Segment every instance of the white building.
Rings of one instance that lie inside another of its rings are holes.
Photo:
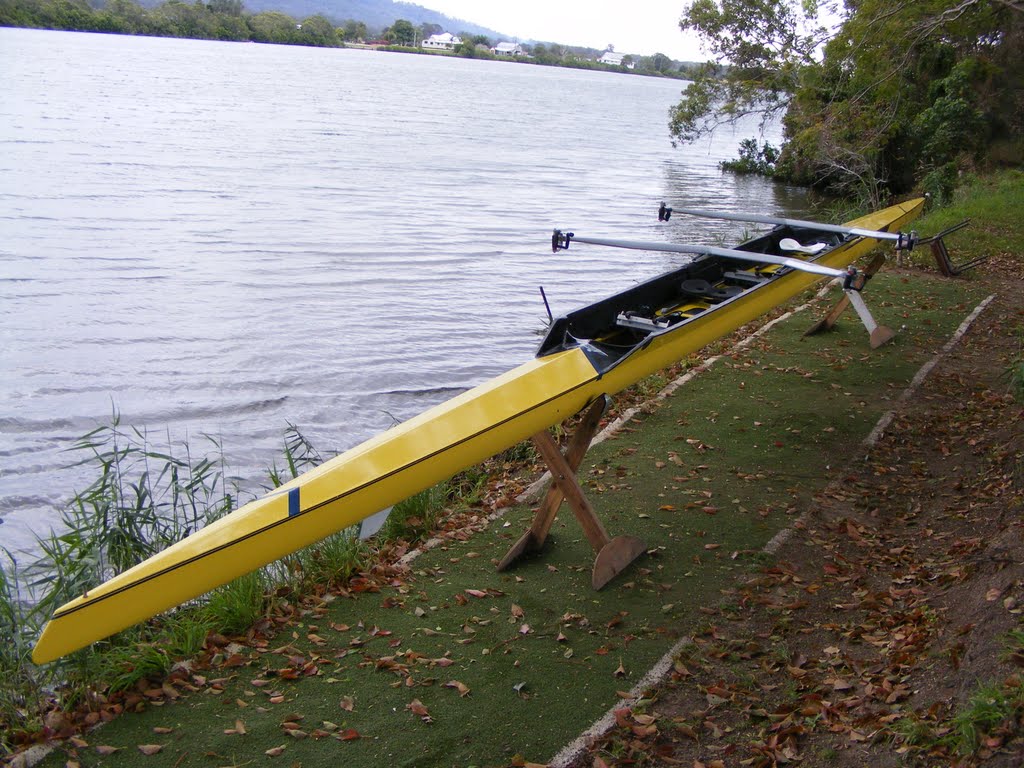
[[[453,50],[462,43],[462,39],[450,33],[443,33],[433,35],[422,41],[422,48],[440,50]]]
[[[495,56],[520,56],[524,54],[524,52],[520,44],[509,42],[501,42],[490,50]]]
[[[626,54],[618,53],[611,51],[606,51],[599,60],[599,63],[614,66],[623,66],[623,61],[627,56]],[[624,65],[629,69],[633,69],[634,65],[632,58]]]

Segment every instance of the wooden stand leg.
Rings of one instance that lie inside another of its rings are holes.
[[[832,330],[839,318],[851,304],[850,298],[845,294],[830,311],[826,316],[816,323],[803,334],[808,336],[825,331]],[[877,326],[876,328],[869,330],[871,349],[877,348],[892,339],[896,335],[893,331],[885,326]],[[885,262],[885,256],[877,253],[862,273],[867,277],[874,275]]]
[[[572,439],[564,457],[548,430],[538,433],[531,438],[552,473],[552,483],[529,528],[504,557],[496,568],[500,571],[505,570],[525,554],[539,550],[543,546],[562,501],[567,501],[591,545],[597,553],[592,574],[593,589],[600,589],[637,557],[645,551],[645,544],[635,537],[621,536],[611,539],[576,479],[576,472],[589,447],[609,400],[605,396],[592,404]]]

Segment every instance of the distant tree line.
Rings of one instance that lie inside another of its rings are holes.
[[[366,34],[366,27],[357,22],[347,22],[339,28],[321,14],[300,21],[280,12],[245,13],[241,0],[211,0],[207,3],[170,0],[148,10],[133,0],[109,0],[97,9],[84,0],[0,0],[0,26],[23,27],[167,37],[257,42],[326,47],[342,46],[346,39],[355,39]]]
[[[365,42],[388,45],[401,50],[414,50],[426,38],[444,31],[439,24],[428,23],[417,26],[405,19],[398,19],[390,26],[378,31],[357,20],[345,20],[338,26],[320,14],[299,20],[280,12],[268,11],[252,14],[246,11],[241,0],[217,0],[186,2],[182,0],[169,0],[149,9],[132,0],[108,0],[96,8],[86,0],[0,0],[0,26],[52,29],[152,36],[255,42],[326,47]],[[525,55],[514,59],[524,63],[674,77],[690,77],[699,65],[675,62],[661,52],[649,57],[625,57],[621,66],[603,64],[597,60],[601,52],[594,49],[548,44],[522,45]],[[462,41],[451,54],[469,58],[493,58],[493,42],[485,36],[463,32],[458,35]]]

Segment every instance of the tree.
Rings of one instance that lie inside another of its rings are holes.
[[[338,46],[337,36],[332,23],[322,15],[314,15],[302,21],[301,26],[301,38],[305,44],[324,47]]]
[[[384,30],[383,36],[385,40],[397,45],[408,46],[414,45],[416,32],[414,27],[410,21],[403,19],[399,19],[390,27]]]
[[[242,0],[209,0],[208,9],[214,13],[235,16],[241,16],[243,12],[244,8]]]
[[[368,32],[366,24],[362,22],[353,20],[346,20],[342,28],[340,28],[340,34],[342,39],[348,41],[359,41],[364,40],[368,37]]]
[[[727,69],[701,68],[671,117],[670,131],[677,142],[692,141],[723,123],[757,112],[766,120],[782,114],[785,140],[775,171],[780,178],[860,196],[866,205],[878,205],[888,194],[910,190],[919,179],[951,163],[976,162],[985,148],[1023,128],[1021,87],[1022,8],[1016,0],[862,0],[846,2],[847,16],[830,35],[792,0],[769,0],[748,4],[733,0],[695,0],[684,12],[681,27],[696,30]]]
[[[299,32],[296,28],[296,23],[294,19],[282,13],[271,11],[267,11],[255,15],[247,19],[253,41],[268,43],[289,44],[298,42]]]

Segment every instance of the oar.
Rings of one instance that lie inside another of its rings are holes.
[[[659,208],[659,221],[668,221],[674,212],[699,217],[806,228],[816,230],[876,239],[894,241],[898,250],[912,250],[919,238],[916,232],[904,233],[893,233],[803,220],[783,218],[747,213],[733,213],[692,209],[674,209],[662,202]]]
[[[583,237],[577,236],[573,233],[554,230],[552,241],[552,251],[568,249],[570,241],[606,246],[631,249],[699,255],[710,255],[730,259],[786,266],[806,272],[833,277],[847,278],[857,271],[840,270],[799,259],[702,245],[684,245],[678,244]]]
[[[859,293],[864,286],[865,280],[851,264],[845,271],[797,259],[709,246],[684,245],[599,238],[579,237],[571,232],[565,232],[555,229],[552,238],[552,251],[567,250],[572,241],[590,244],[631,249],[714,256],[730,259],[782,265],[806,272],[843,279],[842,287],[870,335],[873,348],[892,337],[892,332],[876,323]],[[876,342],[884,332],[884,340]]]

